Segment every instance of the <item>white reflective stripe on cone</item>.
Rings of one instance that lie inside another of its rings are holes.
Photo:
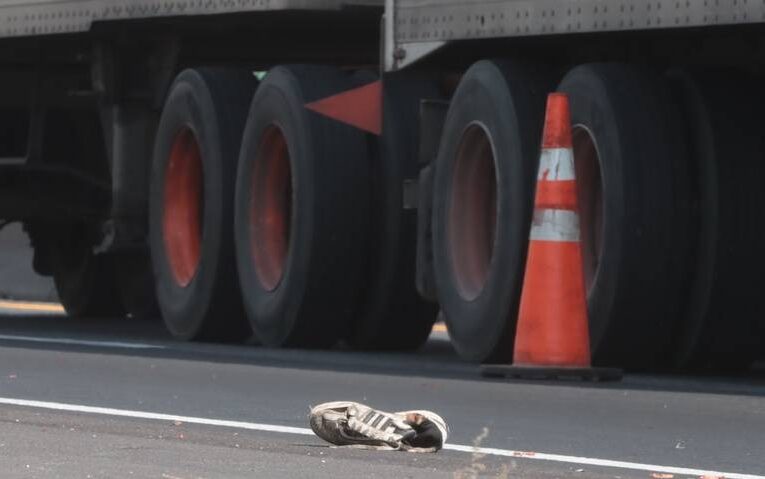
[[[538,180],[557,181],[575,180],[575,175],[573,153],[572,148],[545,148],[541,151],[538,175]]]
[[[530,240],[566,242],[578,242],[580,239],[578,214],[574,211],[558,209],[535,209],[533,215],[530,236]]]

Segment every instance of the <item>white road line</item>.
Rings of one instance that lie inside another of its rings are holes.
[[[18,335],[0,335],[0,340],[4,340],[53,344],[89,346],[130,349],[165,349],[165,346],[140,343],[103,341],[89,340],[84,340],[64,338],[39,337]]]
[[[698,469],[637,463],[633,462],[553,454],[499,449],[446,444],[444,449],[465,452],[518,458],[522,458],[581,465],[587,465],[654,472],[683,475],[689,475],[707,478],[744,479],[763,479],[765,476],[760,475],[714,471]]]
[[[215,419],[100,407],[53,402],[6,398],[0,397],[0,404],[52,410],[112,416],[186,423],[280,433],[303,435],[314,435],[310,428],[304,428],[247,422]],[[765,475],[744,474],[648,464],[613,460],[563,455],[452,444],[445,444],[445,450],[475,454],[479,454],[580,465],[586,465],[672,474],[731,479],[765,479]]]
[[[61,403],[7,398],[0,398],[0,404],[20,406],[53,410],[113,416],[166,421],[179,421],[185,423],[253,430],[271,432],[275,432],[291,434],[314,435],[310,429],[294,427],[237,421],[212,419],[206,418],[175,415],[128,410]]]

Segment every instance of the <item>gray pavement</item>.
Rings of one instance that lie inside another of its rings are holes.
[[[337,399],[359,400],[387,410],[429,408],[443,415],[453,429],[449,443],[470,445],[487,429],[480,446],[691,468],[765,474],[765,379],[752,374],[738,379],[629,376],[620,384],[546,383],[511,383],[480,378],[475,367],[458,361],[445,341],[432,340],[421,354],[366,354],[343,351],[274,351],[251,346],[186,344],[170,341],[158,333],[159,325],[126,321],[78,323],[62,317],[0,317],[0,396],[307,428],[306,414],[310,405]],[[449,450],[432,456],[326,449],[317,438],[186,425],[183,440],[165,432],[167,424],[0,406],[0,437],[14,437],[13,444],[0,447],[14,457],[13,470],[35,463],[52,471],[50,476],[42,469],[33,477],[82,477],[89,470],[97,477],[110,477],[134,463],[136,477],[241,477],[357,477],[363,473],[372,477],[446,477],[471,466],[472,455]],[[650,477],[649,472],[486,456],[486,476],[498,476],[512,466],[510,477]],[[12,336],[139,342],[155,349],[30,342]],[[245,453],[230,442],[235,431],[248,445]],[[330,465],[315,461],[321,451]],[[88,434],[100,436],[95,447]]]
[[[368,354],[346,351],[304,351],[270,350],[248,345],[193,344],[171,341],[159,323],[124,320],[77,321],[57,315],[0,311],[0,397],[61,403],[306,428],[309,405],[336,399],[358,400],[387,410],[429,408],[443,415],[451,427],[450,444],[471,445],[540,454],[547,453],[648,464],[765,475],[765,376],[762,372],[727,378],[629,375],[619,384],[512,382],[480,378],[476,367],[458,360],[443,334],[436,334],[418,354]],[[0,478],[160,477],[165,479],[263,477],[510,477],[514,478],[601,477],[641,478],[655,477],[648,471],[583,464],[448,451],[425,455],[330,448],[313,436],[297,435],[5,405],[0,405]],[[27,240],[19,228],[12,226],[0,231],[0,296],[28,300],[55,300],[52,282],[33,273]]]
[[[473,477],[476,472],[483,477],[532,477],[544,479],[567,476],[599,478],[626,476],[616,469],[596,469],[565,465],[551,468],[547,465],[521,460],[505,460],[490,456],[478,457],[459,453],[413,454],[332,448],[313,437],[246,432],[170,423],[162,423],[33,411],[25,408],[2,408],[0,412],[0,429],[8,439],[0,441],[4,478],[85,477],[150,477],[171,479],[212,478],[333,478],[341,477],[400,478]]]
[[[32,251],[29,245],[29,239],[23,231],[20,223],[12,223],[0,230],[0,298],[8,298],[41,301],[57,301],[57,295],[51,278],[39,276],[32,270]]]

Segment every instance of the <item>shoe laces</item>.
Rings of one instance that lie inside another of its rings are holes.
[[[395,449],[400,449],[402,441],[415,436],[416,432],[411,426],[395,415],[385,413],[381,411],[370,409],[360,411],[357,407],[352,406],[347,409],[347,424],[349,429],[361,435],[374,440],[380,441]]]

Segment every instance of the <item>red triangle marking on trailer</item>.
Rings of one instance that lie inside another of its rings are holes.
[[[306,104],[306,108],[328,117],[376,135],[380,135],[382,127],[382,81],[376,81],[360,87],[346,91]]]

